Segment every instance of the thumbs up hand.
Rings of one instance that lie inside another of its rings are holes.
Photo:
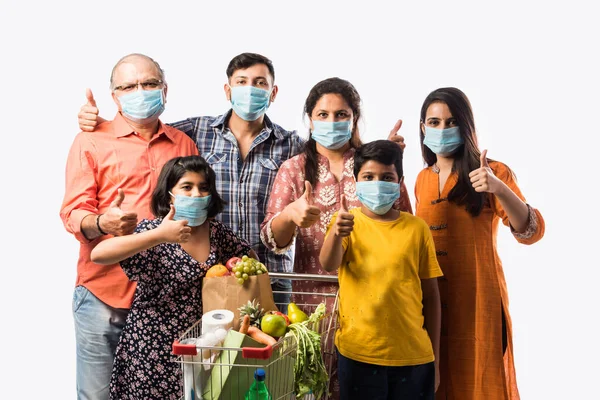
[[[131,212],[124,212],[121,208],[124,198],[124,191],[119,187],[116,199],[111,203],[107,211],[103,214],[99,220],[102,230],[107,233],[117,236],[121,236],[133,233],[137,225],[137,213]]]
[[[483,150],[480,156],[480,168],[471,171],[469,175],[472,185],[476,192],[480,192],[497,193],[503,185],[502,181],[495,176],[488,163],[487,156],[487,150]]]
[[[186,243],[191,238],[191,227],[188,226],[188,220],[174,220],[175,208],[173,204],[171,204],[169,213],[164,218],[160,225],[157,229],[161,232],[162,243]]]
[[[400,146],[401,150],[405,149],[406,145],[404,141],[404,137],[398,133],[402,125],[402,121],[401,119],[396,122],[396,123],[390,132],[388,136],[388,140],[390,140],[396,143]]]
[[[336,222],[334,226],[334,234],[339,237],[346,237],[350,235],[353,229],[354,221],[354,215],[348,212],[346,204],[345,196],[343,194],[340,200],[341,204],[340,208],[338,212]]]
[[[297,199],[297,200],[290,204],[291,210],[291,217],[293,221],[298,227],[307,228],[311,226],[320,219],[320,209],[313,205],[312,185],[307,181],[305,181],[305,189],[303,195]]]
[[[78,115],[79,128],[83,131],[89,132],[93,132],[98,124],[104,120],[99,117],[99,110],[97,107],[92,91],[88,88],[86,91],[86,97],[87,101],[81,108]]]

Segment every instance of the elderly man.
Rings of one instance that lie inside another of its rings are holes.
[[[133,232],[139,219],[152,217],[150,209],[151,195],[163,165],[173,157],[199,154],[196,144],[182,132],[161,122],[159,117],[165,108],[167,89],[164,73],[157,62],[143,54],[130,54],[119,60],[113,69],[110,80],[112,95],[119,111],[113,120],[101,123],[93,133],[78,133],[71,147],[66,166],[66,188],[60,215],[66,228],[80,243],[80,247],[73,303],[76,340],[78,399],[108,399],[114,353],[132,301],[135,288],[134,282],[130,282],[118,264],[103,266],[95,264],[90,260],[91,249],[109,235],[125,235]],[[92,93],[88,91],[88,100],[93,102]]]

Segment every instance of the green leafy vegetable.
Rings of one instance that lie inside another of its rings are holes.
[[[320,320],[324,317],[326,308],[325,303],[321,303],[317,307],[314,312],[307,321],[298,323],[290,324],[286,336],[293,336],[297,344],[297,353],[294,368],[294,381],[296,398],[299,399],[312,391],[316,398],[320,398],[324,394],[328,387],[328,375],[323,360],[321,349],[321,336],[316,330]]]

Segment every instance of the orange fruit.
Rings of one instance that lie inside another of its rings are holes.
[[[219,277],[229,275],[229,271],[225,265],[221,264],[215,264],[208,270],[205,276],[206,277],[208,278],[213,277]]]

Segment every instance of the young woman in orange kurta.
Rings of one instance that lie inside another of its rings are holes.
[[[499,221],[510,228],[518,243],[532,244],[543,238],[545,225],[541,213],[525,202],[512,171],[505,164],[486,158],[487,150],[479,152],[471,105],[463,92],[455,88],[440,88],[429,94],[421,108],[421,143],[423,158],[427,165],[418,175],[415,189],[417,214],[429,224],[434,240],[439,263],[444,274],[439,283],[442,306],[442,321],[440,351],[440,386],[436,394],[437,400],[519,400],[513,356],[511,317],[508,310],[508,292],[496,241]]]

